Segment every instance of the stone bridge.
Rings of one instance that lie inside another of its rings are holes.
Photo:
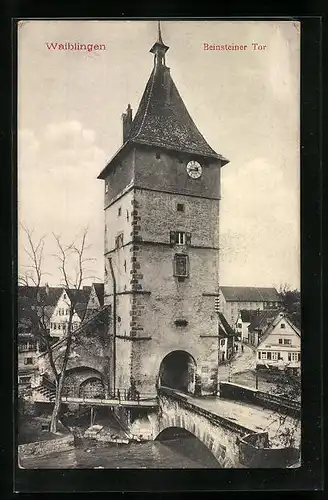
[[[167,429],[183,429],[198,438],[212,453],[222,468],[242,468],[246,466],[244,461],[240,462],[240,440],[246,436],[267,433],[270,440],[281,424],[278,414],[267,409],[235,402],[218,398],[201,399],[164,387],[160,387],[158,394],[159,409],[157,413],[150,412],[147,419],[150,424],[149,433],[149,439],[161,439]],[[280,467],[285,467],[286,447],[278,442],[273,443],[275,464],[281,462]],[[252,462],[256,463],[256,455],[263,451],[249,445],[248,454],[252,457]],[[299,441],[293,449],[293,456],[298,453]],[[267,464],[263,467],[270,467],[270,455],[265,459]],[[284,425],[289,425],[294,420],[290,418]]]
[[[214,414],[210,411],[195,404],[188,397],[184,398],[182,395],[168,389],[161,388],[158,395],[159,401],[159,411],[157,415],[151,413],[148,417],[151,423],[153,439],[160,439],[166,429],[171,428],[183,429],[189,432],[200,440],[213,454],[222,468],[236,468],[243,467],[239,462],[239,452],[238,439],[250,432],[250,429]]]

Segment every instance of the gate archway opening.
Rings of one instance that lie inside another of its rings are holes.
[[[193,394],[195,393],[196,377],[196,372],[197,366],[195,360],[187,351],[177,350],[171,352],[165,356],[161,363],[159,371],[159,386],[163,386],[179,390],[185,392]]]
[[[63,396],[74,397],[93,397],[93,395],[100,394],[103,396],[105,393],[102,374],[96,370],[87,366],[81,366],[67,370],[65,377],[63,391]]]
[[[104,398],[105,396],[105,391],[103,382],[98,378],[94,377],[90,377],[81,383],[79,389],[79,397],[86,398]]]

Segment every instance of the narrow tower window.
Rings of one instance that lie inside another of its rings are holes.
[[[120,206],[118,209],[118,216],[122,216],[121,215],[122,210]]]
[[[105,193],[108,193],[108,183],[105,183]]]
[[[122,247],[123,245],[123,233],[119,233],[115,239],[115,247],[118,248]]]

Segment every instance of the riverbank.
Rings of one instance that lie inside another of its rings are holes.
[[[185,469],[220,468],[219,464],[208,450],[195,437],[184,439],[175,439],[163,442],[155,441],[136,443],[131,443],[127,445],[111,444],[104,444],[94,441],[93,444],[84,442],[82,446],[66,452],[54,453],[43,458],[37,457],[29,457],[21,460],[21,465],[27,469],[142,469]]]

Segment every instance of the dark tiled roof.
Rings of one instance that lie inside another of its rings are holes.
[[[63,290],[63,287],[52,287],[40,286],[39,289],[40,297],[40,301],[45,304],[49,306],[55,306]],[[33,286],[18,286],[18,301],[25,301],[25,303],[31,305],[37,303],[37,296],[36,298],[37,291],[37,287]]]
[[[108,168],[117,157],[128,147],[134,144],[138,144],[156,147],[160,147],[179,152],[220,159],[223,166],[230,161],[220,154],[216,153],[209,145],[198,129],[187,110],[185,105],[170,74],[170,69],[164,64],[155,64],[148,81],[137,111],[123,145],[107,164],[97,178],[105,178]]]
[[[220,289],[224,296],[227,301],[250,302],[281,302],[282,300],[276,289],[272,287],[250,287],[228,286],[221,286]]]
[[[200,132],[189,114],[181,97],[171,77],[169,68],[161,64],[154,67],[147,84],[136,114],[132,124],[128,140],[138,143],[154,146],[158,146],[193,154],[207,156],[222,159],[224,158],[215,152],[208,144]]]
[[[39,287],[39,301],[37,298],[37,287],[31,286],[18,286],[18,322],[26,325],[26,321],[30,323],[30,318],[33,317],[33,307],[39,304],[45,305],[44,311],[47,318],[50,318],[61,295],[65,287],[51,287],[45,286]],[[84,316],[84,314],[91,289],[89,285],[80,290],[66,289],[67,294],[69,295],[70,299],[74,298],[77,302],[75,309],[80,318]]]
[[[254,317],[259,315],[260,311],[258,310],[241,310],[240,313],[242,321],[243,322],[248,322],[250,323]]]
[[[71,301],[73,301],[77,304],[87,304],[91,290],[91,286],[84,286],[83,288],[78,290],[74,289],[66,289],[68,295]]]
[[[225,317],[222,313],[219,313],[219,336],[226,337],[237,336],[237,334],[232,328],[229,324]]]
[[[37,298],[37,287],[31,286],[18,286],[17,296],[18,300],[17,316],[18,318],[18,332],[20,333],[32,330],[35,326],[39,315],[34,307],[39,304],[44,305],[42,315],[46,324],[50,319],[56,304],[63,290],[61,287],[44,287],[46,286],[39,287],[39,301]]]
[[[104,302],[104,283],[93,283],[93,286],[97,295],[100,305],[103,306]]]
[[[248,328],[249,328],[250,331],[257,329],[258,330],[263,330],[270,324],[274,321],[277,316],[279,312],[280,311],[276,309],[272,309],[270,310],[265,310],[261,311],[256,315],[253,318]]]
[[[300,331],[292,322],[286,313],[285,313],[278,311],[272,322],[268,325],[264,332],[259,345],[258,347],[265,341],[277,325],[282,318],[287,322],[299,337],[301,336],[301,332]]]

